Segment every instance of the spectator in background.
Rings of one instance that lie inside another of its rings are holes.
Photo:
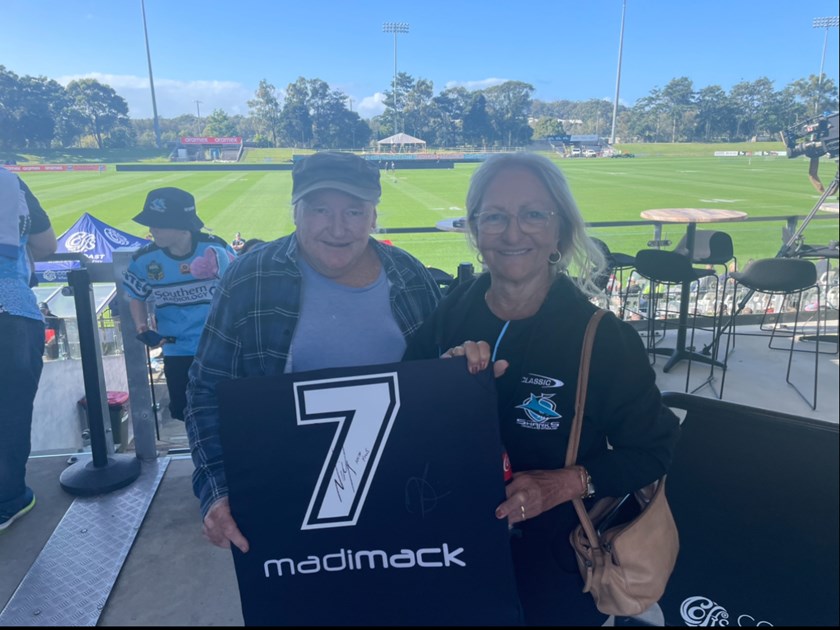
[[[261,239],[255,238],[251,238],[246,241],[238,252],[239,256],[246,253],[258,245],[265,243],[265,241]]]
[[[54,253],[58,244],[48,217],[35,196],[18,176],[0,167],[0,372],[4,376],[0,390],[0,533],[35,506],[35,495],[25,481],[27,461],[31,450],[31,430],[33,406],[42,370],[45,338],[44,320],[29,284],[33,266],[32,261],[45,258]]]
[[[352,153],[320,152],[296,162],[292,172],[295,232],[264,245],[237,259],[220,283],[190,374],[186,425],[194,462],[193,487],[200,504],[205,536],[216,546],[227,547],[232,543],[244,553],[250,546],[231,515],[220,435],[220,422],[216,384],[225,379],[272,375],[323,368],[378,364],[400,361],[408,339],[437,305],[440,295],[438,285],[421,262],[398,247],[386,246],[370,236],[376,226],[376,207],[381,195],[380,172],[377,166]]]
[[[246,241],[242,237],[240,232],[236,232],[235,236],[231,243],[231,246],[236,253],[239,254],[245,245]]]
[[[235,255],[221,238],[201,232],[204,223],[198,218],[193,195],[178,188],[167,187],[153,190],[148,194],[142,211],[133,220],[149,227],[153,242],[143,247],[134,254],[124,277],[124,284],[129,301],[129,309],[138,335],[152,330],[169,339],[163,342],[164,370],[169,396],[169,410],[172,418],[184,420],[188,375],[209,310],[213,292]],[[148,302],[155,306],[155,317],[149,317]]]
[[[38,306],[41,313],[44,317],[45,325],[45,345],[46,343],[45,354],[48,359],[57,359],[59,356],[59,344],[65,337],[63,329],[64,323],[63,319],[53,314],[50,310],[47,302],[40,302]]]

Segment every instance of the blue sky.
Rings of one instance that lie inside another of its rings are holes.
[[[433,81],[436,93],[450,85],[484,87],[514,78],[534,85],[534,97],[543,100],[603,98],[612,101],[615,91],[622,0],[484,0],[346,1],[332,0],[146,0],[145,6],[159,116],[168,117],[199,111],[203,117],[215,109],[244,114],[260,80],[265,78],[281,91],[299,76],[323,79],[352,98],[352,108],[366,118],[382,112],[381,95],[391,84],[394,67],[394,36],[381,30],[384,21],[407,22],[411,31],[397,38],[397,69]],[[621,102],[629,105],[676,77],[689,76],[697,89],[716,84],[727,90],[737,82],[769,77],[777,88],[819,71],[826,30],[812,27],[813,18],[838,15],[838,0],[627,0],[620,93]],[[140,0],[3,0],[0,63],[19,75],[43,75],[65,84],[75,78],[92,77],[109,84],[128,101],[131,117],[151,117],[151,106]],[[824,74],[838,84],[838,28],[828,29]]]

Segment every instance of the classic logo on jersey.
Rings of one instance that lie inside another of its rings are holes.
[[[544,388],[558,388],[564,385],[563,381],[555,378],[532,373],[528,373],[530,374],[522,376],[521,384],[537,385]]]
[[[515,408],[523,409],[528,417],[528,419],[517,419],[517,424],[525,428],[540,430],[555,430],[560,426],[558,421],[562,416],[556,410],[556,404],[552,399],[555,394],[540,394],[538,397],[531,393],[530,396]]]
[[[709,598],[702,596],[693,596],[685,599],[680,606],[680,614],[687,626],[696,627],[728,626],[730,622],[730,614],[726,609]],[[735,621],[738,627],[774,626],[769,622],[764,620],[758,621],[752,616],[748,614],[740,614]]]
[[[216,287],[216,282],[195,282],[176,286],[155,287],[152,292],[155,301],[158,307],[171,306],[180,306],[198,304],[206,304],[210,302]]]
[[[128,239],[114,229],[109,227],[103,229],[103,233],[109,240],[117,245],[124,246],[128,246],[130,243]]]
[[[164,274],[162,266],[156,261],[151,261],[147,266],[147,277],[152,280],[161,280],[164,278]]]
[[[83,252],[93,250],[96,246],[96,238],[95,234],[81,231],[72,233],[66,240],[65,246],[69,252]]]

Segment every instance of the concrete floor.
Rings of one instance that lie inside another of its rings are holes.
[[[182,423],[172,420],[164,413],[161,417],[161,454],[169,457],[169,464],[97,623],[104,626],[168,625],[179,626],[207,626],[242,625],[238,589],[230,553],[212,546],[202,536],[197,500],[192,495],[190,477],[193,467],[189,456],[180,454],[186,444]],[[838,356],[828,354],[819,356],[819,394],[817,411],[813,411],[785,381],[787,353],[768,349],[764,338],[740,336],[730,358],[723,400],[752,406],[763,407],[834,423],[838,423]],[[75,499],[59,487],[58,478],[68,462],[68,455],[30,458],[27,481],[35,490],[38,502],[34,510],[0,536],[0,609],[6,606]],[[668,374],[662,374],[663,358],[658,356],[655,366],[659,386],[664,391],[684,391],[687,365],[682,361]],[[807,388],[813,376],[813,354],[797,353],[792,378]],[[708,373],[708,366],[693,363],[690,389],[702,382]],[[708,385],[698,391],[698,395],[717,396]],[[672,344],[674,332],[669,332],[662,345]],[[694,344],[699,348],[708,340],[700,335]],[[33,616],[31,625],[39,625]]]

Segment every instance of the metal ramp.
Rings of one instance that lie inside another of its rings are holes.
[[[128,487],[105,495],[76,498],[1,613],[0,626],[95,626],[100,616],[170,462],[169,456],[142,463],[142,471],[138,479]]]

